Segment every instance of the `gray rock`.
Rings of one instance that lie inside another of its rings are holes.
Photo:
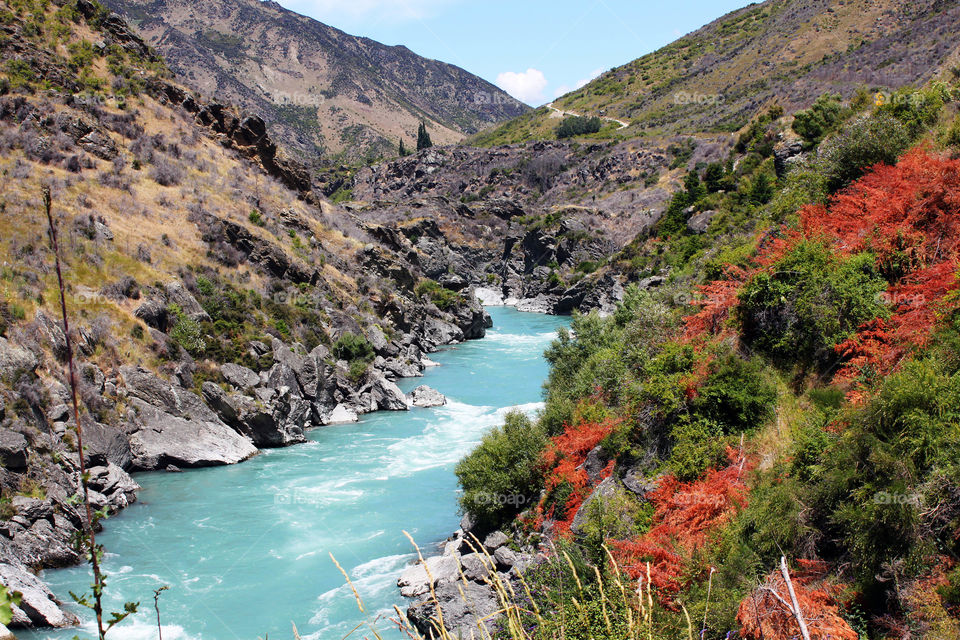
[[[578,535],[584,532],[584,527],[589,517],[591,505],[598,500],[603,500],[612,497],[618,490],[618,485],[615,478],[612,476],[607,478],[594,488],[590,495],[585,499],[575,515],[571,527],[571,532]]]
[[[473,582],[465,584],[452,582],[438,586],[435,591],[444,622],[452,637],[473,638],[488,637],[498,616],[497,612],[501,608],[497,595],[491,587]],[[408,608],[407,617],[420,633],[429,638],[438,636],[439,616],[437,610],[437,604],[430,599],[416,604]],[[487,630],[480,632],[480,624]]]
[[[23,373],[33,373],[39,364],[39,359],[33,352],[15,345],[6,339],[0,336],[0,379],[8,381],[13,381]]]
[[[223,422],[231,426],[235,426],[239,424],[239,416],[237,406],[222,388],[216,384],[210,381],[205,381],[201,387],[201,392],[204,400]]]
[[[502,546],[495,551],[494,558],[498,566],[507,570],[511,569],[517,562],[518,558],[516,553],[507,546]]]
[[[20,471],[26,469],[27,465],[28,440],[23,435],[10,429],[0,428],[0,462],[2,462],[4,468],[14,471]]]
[[[136,501],[136,493],[141,487],[130,475],[117,465],[109,463],[105,466],[90,467],[89,471],[90,477],[90,487],[105,496],[108,505],[118,510],[126,507]]]
[[[76,617],[60,608],[60,604],[50,590],[35,576],[24,568],[12,564],[0,563],[0,582],[11,591],[18,591],[22,594],[21,605],[13,607],[14,615],[12,623],[15,626],[55,627],[59,628],[72,626],[79,622]]]
[[[85,421],[83,434],[85,453],[91,466],[105,465],[111,463],[123,469],[128,469],[133,461],[129,442],[125,434],[115,427],[91,421]]]
[[[147,326],[162,332],[166,330],[169,324],[169,316],[166,305],[162,302],[157,300],[146,300],[134,310],[134,315],[145,323]]]
[[[414,597],[429,593],[431,584],[435,587],[439,585],[452,582],[459,578],[459,567],[456,558],[451,556],[434,556],[429,558],[423,563],[419,563],[406,569],[399,578],[397,583],[401,590],[401,594],[405,597]]]
[[[709,210],[692,215],[688,220],[686,224],[688,229],[693,233],[702,234],[706,232],[712,220],[718,212],[714,210]]]
[[[461,342],[465,339],[463,332],[460,328],[453,324],[435,317],[430,316],[424,319],[421,333],[422,339],[433,347]]]
[[[225,380],[239,390],[243,391],[256,386],[261,382],[258,374],[244,366],[232,363],[221,364],[220,370]]]
[[[166,284],[164,288],[169,303],[177,305],[186,316],[198,322],[211,320],[211,318],[194,297],[179,281],[173,281]]]
[[[396,384],[388,380],[379,372],[372,370],[367,376],[367,384],[359,392],[363,398],[365,394],[369,399],[369,411],[387,410],[392,411],[407,411],[409,408],[407,404],[406,397]]]
[[[621,479],[622,484],[630,491],[642,497],[657,487],[657,477],[652,477],[639,466],[634,466],[629,468],[622,474]]]
[[[590,484],[596,484],[600,479],[600,474],[605,468],[608,462],[608,457],[602,446],[597,446],[589,452],[583,465],[583,469],[587,474]]]
[[[198,467],[237,463],[255,455],[258,451],[250,441],[217,419],[207,421],[190,420],[167,413],[137,398],[133,398],[130,403],[136,414],[130,437],[133,468],[139,470],[154,470],[174,464],[180,467]]]
[[[431,407],[442,406],[446,404],[447,400],[445,396],[437,391],[425,385],[421,385],[413,390],[408,396],[408,401],[414,406],[425,408]]]
[[[42,310],[38,309],[35,315],[35,319],[41,341],[49,346],[55,357],[61,361],[65,359],[67,355],[67,350],[66,337],[60,324],[56,321],[45,314]]]
[[[129,394],[169,414],[191,420],[216,422],[218,418],[199,396],[192,392],[170,383],[141,367],[126,365],[119,368]]]
[[[471,581],[482,582],[488,578],[495,569],[490,567],[490,560],[483,553],[470,553],[460,556],[460,562],[464,577]]]
[[[493,553],[502,546],[506,545],[509,540],[508,536],[501,531],[495,531],[486,536],[483,542],[484,547],[486,548],[488,552]]]
[[[16,640],[16,638],[12,632],[4,625],[0,623],[0,640]]]

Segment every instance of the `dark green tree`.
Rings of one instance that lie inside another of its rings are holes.
[[[419,151],[433,146],[432,141],[426,129],[425,123],[421,122],[418,129],[417,142],[417,150]]]
[[[403,139],[401,137],[399,144],[399,156],[401,157],[405,157],[411,154],[409,152],[405,147]]]

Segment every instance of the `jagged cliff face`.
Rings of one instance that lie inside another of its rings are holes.
[[[604,135],[614,137],[739,130],[764,105],[779,103],[787,112],[806,107],[825,91],[837,92],[848,98],[859,88],[889,90],[908,85],[917,85],[945,74],[960,62],[960,48],[954,35],[960,26],[960,4],[952,0],[925,0],[907,3],[894,0],[769,0],[729,14],[655,52],[607,72],[590,83],[554,102],[555,108],[584,115],[613,117],[631,125],[623,130],[608,120]],[[559,114],[543,107],[501,127],[474,138],[485,144],[553,137]]]
[[[419,121],[425,120],[435,144],[452,143],[487,126],[521,114],[529,109],[487,82],[455,66],[418,56],[404,47],[389,47],[368,39],[355,37],[284,9],[275,3],[256,0],[193,2],[181,0],[111,0],[106,4],[126,17],[161,52],[181,81],[204,94],[261,114],[270,124],[278,141],[302,154],[354,159],[395,155],[400,137],[414,147]]]

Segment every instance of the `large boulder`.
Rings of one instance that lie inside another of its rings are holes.
[[[92,466],[112,464],[124,469],[128,469],[133,461],[129,442],[125,434],[117,428],[91,421],[85,421],[83,431],[84,447],[88,462]]]
[[[39,359],[33,352],[15,345],[3,337],[0,337],[0,379],[8,381],[15,381],[22,373],[30,373],[34,372],[39,364]]]
[[[413,390],[408,396],[408,402],[414,406],[424,408],[435,407],[445,405],[447,401],[446,397],[439,392],[425,385],[421,385]]]
[[[13,607],[13,619],[11,625],[15,627],[55,627],[59,628],[73,626],[79,622],[75,616],[61,609],[60,604],[46,585],[24,567],[0,562],[0,582],[11,591],[19,591],[22,595],[20,604]]]
[[[397,583],[401,590],[401,594],[405,597],[416,597],[430,592],[431,584],[435,586],[456,581],[459,576],[459,566],[456,558],[452,556],[434,556],[429,558],[424,562],[409,567],[400,576]]]
[[[405,411],[409,409],[406,397],[396,384],[388,380],[379,372],[371,370],[367,377],[367,383],[359,392],[362,397],[368,399],[368,408],[370,412],[382,410],[395,411]]]
[[[169,304],[178,306],[182,313],[188,317],[196,321],[211,321],[210,317],[190,292],[179,281],[173,281],[164,285],[164,290]]]
[[[489,637],[501,606],[495,591],[491,587],[474,582],[462,583],[449,582],[435,587],[435,593],[442,615],[443,622],[451,637],[472,638]],[[440,637],[437,605],[431,598],[407,608],[407,617],[420,633],[427,637]],[[481,625],[486,631],[480,631]]]
[[[88,469],[90,477],[89,487],[105,497],[107,505],[117,510],[125,508],[136,501],[136,493],[141,487],[128,473],[118,466],[110,462],[105,466],[96,466]]]
[[[23,471],[27,466],[28,441],[21,433],[4,428],[0,428],[0,461],[5,469],[13,471]]]
[[[167,413],[190,420],[207,421],[218,421],[216,415],[202,400],[198,395],[177,385],[172,384],[143,368],[138,366],[125,365],[120,368],[120,372],[129,395],[139,399],[146,403]]]
[[[132,398],[130,403],[135,415],[130,428],[130,444],[132,456],[132,468],[139,470],[157,470],[172,464],[178,467],[196,467],[232,464],[248,459],[257,453],[257,449],[248,438],[241,435],[214,416],[212,420],[190,420],[167,413],[137,398]]]
[[[222,375],[226,381],[240,391],[244,391],[260,384],[260,378],[258,374],[250,369],[241,365],[230,363],[221,365],[220,370]]]

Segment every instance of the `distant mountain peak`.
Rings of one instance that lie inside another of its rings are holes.
[[[180,80],[199,92],[258,113],[273,124],[273,136],[295,154],[305,158],[322,156],[350,160],[395,156],[401,138],[411,147],[420,121],[425,122],[435,143],[454,143],[482,129],[524,113],[530,109],[490,83],[458,67],[417,55],[401,44],[390,46],[352,35],[289,10],[271,0],[210,0],[200,3],[184,0],[106,0],[107,6],[127,17],[150,44],[158,49]]]

